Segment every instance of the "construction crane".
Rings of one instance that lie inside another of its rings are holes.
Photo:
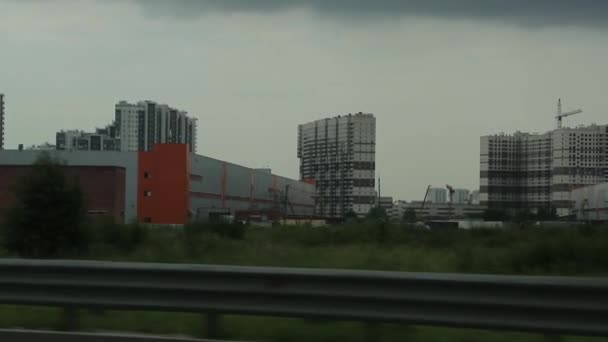
[[[428,185],[424,198],[422,204],[421,209],[425,209],[424,208],[429,191],[430,191],[431,185]]]
[[[573,115],[577,114],[582,113],[582,110],[580,109],[564,113],[562,111],[561,99],[562,98],[558,99],[558,105],[556,118],[557,124],[557,128],[560,129],[562,128],[562,118]]]
[[[450,219],[453,215],[452,210],[453,212],[453,196],[455,192],[454,188],[451,185],[447,184],[446,183],[446,187],[448,191],[449,203],[449,217]]]
[[[446,187],[448,191],[449,201],[451,204],[453,201],[453,196],[455,192],[454,188],[451,185],[447,184],[446,183]]]

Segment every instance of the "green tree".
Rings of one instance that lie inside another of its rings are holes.
[[[347,223],[348,222],[356,221],[358,218],[358,216],[354,210],[350,210],[344,215],[344,219]]]
[[[88,237],[86,233],[84,224],[86,215],[86,210],[82,191],[77,180],[71,181],[66,180],[64,165],[58,160],[51,157],[48,153],[43,153],[32,166],[31,172],[24,176],[15,189],[15,201],[13,207],[8,211],[5,224],[3,228],[4,242],[6,249],[23,257],[38,258],[48,258],[75,254],[84,250],[88,244]]]
[[[512,221],[516,223],[523,224],[536,218],[536,215],[531,212],[530,210],[526,209],[521,209],[514,213],[514,214],[512,218]]]
[[[557,219],[556,210],[554,207],[541,207],[540,209],[539,207],[536,216],[536,218],[541,221],[546,221],[553,220]]]
[[[387,214],[385,209],[379,206],[373,206],[369,211],[366,217],[369,219],[374,220],[386,220],[387,218]]]
[[[407,208],[404,213],[402,219],[403,222],[406,223],[415,223],[417,220],[417,216],[415,210],[412,208]]]
[[[483,219],[486,221],[506,221],[510,219],[509,215],[506,211],[498,209],[491,208],[484,210]]]

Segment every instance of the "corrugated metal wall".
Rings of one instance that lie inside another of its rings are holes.
[[[274,175],[265,170],[252,169],[207,157],[194,154],[191,159],[191,176],[190,180],[191,194],[191,211],[201,219],[211,211],[219,211],[224,210],[232,212],[246,210],[269,210],[283,204],[278,203],[283,195],[278,192],[285,192],[285,187],[289,184],[289,200],[293,207],[295,216],[312,216],[314,209],[314,185],[308,184],[291,179]],[[287,211],[291,215],[291,208]]]

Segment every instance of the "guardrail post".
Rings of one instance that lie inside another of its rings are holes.
[[[213,339],[221,338],[221,318],[220,314],[214,312],[210,312],[205,315],[205,320],[206,324],[205,328],[205,337]]]

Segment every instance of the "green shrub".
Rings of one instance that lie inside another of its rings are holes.
[[[189,223],[184,226],[184,231],[187,237],[192,237],[196,236],[200,234],[207,233],[215,234],[222,237],[239,240],[244,238],[246,230],[246,226],[240,223],[231,223],[220,221],[212,221],[210,222],[193,222]]]
[[[124,224],[116,222],[113,217],[104,217],[102,218],[98,218],[95,222],[91,224],[91,235],[94,236],[94,243],[102,245],[103,248],[109,248],[123,252],[127,252],[131,251],[143,243],[146,238],[148,232],[147,228],[137,223]]]
[[[64,165],[58,160],[45,153],[41,155],[32,167],[32,171],[23,177],[15,190],[15,202],[12,208],[8,211],[5,224],[3,226],[3,242],[9,253],[14,253],[22,257],[39,258],[47,258],[80,254],[88,248],[89,238],[84,224],[86,213],[84,196],[78,181],[66,179],[64,172]]]

